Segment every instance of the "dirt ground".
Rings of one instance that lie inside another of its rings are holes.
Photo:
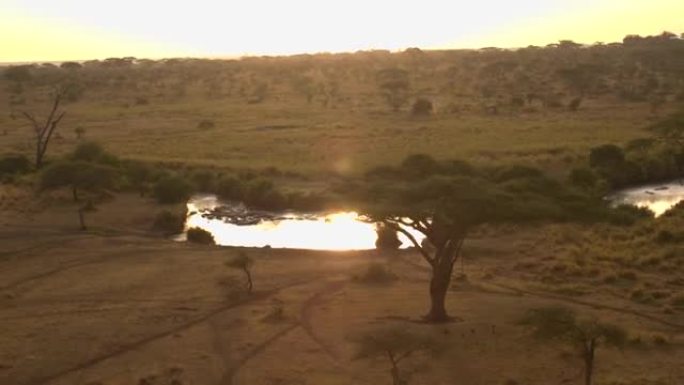
[[[253,269],[255,292],[246,294],[243,274],[224,265],[239,249],[189,245],[151,235],[148,230],[156,207],[137,197],[125,195],[105,204],[87,218],[92,228],[87,232],[78,232],[75,210],[67,203],[39,210],[3,208],[0,214],[0,385],[142,385],[391,384],[387,358],[356,359],[355,335],[375,328],[394,327],[437,335],[448,347],[440,356],[416,354],[401,364],[409,384],[512,385],[582,384],[582,364],[569,347],[555,342],[538,343],[518,321],[529,308],[562,303],[583,314],[590,314],[619,325],[644,341],[622,349],[598,348],[596,384],[684,384],[684,314],[665,314],[599,294],[576,298],[532,290],[521,277],[511,273],[491,274],[513,264],[509,240],[484,237],[469,240],[465,248],[468,261],[463,270],[469,280],[456,282],[448,296],[448,310],[459,320],[445,325],[428,325],[418,322],[427,309],[427,283],[430,273],[413,250],[393,255],[384,255],[375,251],[339,252],[263,249],[245,249],[255,261]],[[363,283],[358,278],[371,263],[382,263],[399,278],[385,285]],[[652,342],[653,335],[665,338],[665,343]]]

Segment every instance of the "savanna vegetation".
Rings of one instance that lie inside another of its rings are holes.
[[[0,336],[0,382],[32,385],[69,383],[208,384],[533,384],[673,385],[684,382],[681,360],[684,345],[684,203],[657,218],[647,209],[630,206],[612,207],[604,197],[615,189],[684,178],[684,39],[665,32],[654,37],[627,36],[621,43],[582,45],[569,41],[514,50],[382,51],[278,57],[249,57],[236,60],[114,58],[97,61],[15,65],[0,69],[0,141],[0,317],[6,325]],[[187,222],[189,196],[205,192],[260,212],[354,210],[376,227],[376,250],[342,252],[217,246],[215,234]],[[171,242],[182,232],[187,242]]]

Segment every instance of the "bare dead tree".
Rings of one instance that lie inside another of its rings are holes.
[[[58,112],[61,101],[67,90],[65,87],[56,87],[54,93],[54,97],[51,110],[45,122],[39,122],[37,118],[32,114],[24,111],[22,111],[22,115],[32,124],[35,134],[36,156],[35,167],[38,169],[42,167],[44,157],[46,152],[51,138],[59,123],[65,115],[65,111]]]

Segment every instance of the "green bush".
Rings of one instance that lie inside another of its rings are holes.
[[[414,103],[412,107],[412,115],[417,116],[428,116],[432,114],[433,110],[433,105],[431,101],[425,98],[418,98]]]
[[[595,188],[598,182],[598,178],[596,174],[591,169],[584,167],[576,168],[571,171],[569,178],[570,183],[575,186],[585,190],[589,190]]]
[[[377,238],[375,245],[378,250],[388,251],[393,250],[397,250],[401,246],[401,242],[398,237],[397,231],[384,225],[379,224],[376,228]]]
[[[201,192],[208,192],[215,191],[217,182],[215,172],[208,170],[199,170],[191,173],[191,178],[197,190]]]
[[[89,142],[80,143],[75,149],[71,155],[71,160],[105,164],[113,166],[118,166],[120,162],[119,162],[118,158],[113,155],[106,152],[102,145],[96,142],[88,141]]]
[[[625,162],[625,156],[623,150],[618,146],[611,144],[607,144],[590,149],[589,162],[591,167],[602,168],[613,168],[618,167]]]
[[[653,218],[654,214],[648,209],[630,205],[621,205],[607,212],[609,222],[615,225],[622,226],[630,226],[640,220]]]
[[[269,210],[280,210],[286,208],[287,204],[287,200],[285,196],[275,189],[274,183],[269,180],[257,178],[251,181],[246,184],[243,197],[243,201],[247,204],[256,207]]]
[[[185,220],[185,216],[176,214],[168,210],[164,210],[159,212],[154,220],[153,229],[162,233],[165,235],[169,235],[180,234],[184,230]]]
[[[217,195],[222,199],[239,201],[243,199],[244,189],[243,183],[240,179],[230,176],[224,176],[217,182],[216,191]]]
[[[189,198],[192,192],[192,185],[182,177],[178,176],[166,176],[157,181],[154,186],[153,193],[156,200],[162,204],[172,204],[184,202]]]
[[[204,130],[211,129],[215,127],[215,125],[214,121],[210,120],[203,120],[199,122],[197,127],[200,129]]]
[[[0,158],[0,177],[7,175],[12,175],[25,174],[31,170],[31,162],[26,156],[22,155],[6,155]]]
[[[213,235],[209,232],[203,229],[199,228],[192,228],[187,230],[187,241],[192,243],[203,244],[216,244]]]

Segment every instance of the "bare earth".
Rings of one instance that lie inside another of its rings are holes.
[[[92,230],[78,233],[75,212],[67,203],[48,209],[30,209],[18,204],[0,211],[0,385],[62,384],[66,385],[221,384],[390,384],[389,367],[385,359],[355,360],[353,337],[366,329],[394,325],[441,334],[451,348],[440,358],[417,355],[403,365],[411,384],[511,385],[516,384],[581,384],[581,363],[565,345],[536,342],[517,321],[529,307],[563,303],[583,313],[595,315],[627,328],[632,335],[645,336],[643,347],[598,350],[597,384],[684,384],[684,316],[681,312],[668,315],[598,294],[579,299],[530,290],[520,275],[505,272],[514,262],[509,239],[480,237],[469,241],[465,252],[468,283],[456,283],[448,298],[448,309],[460,321],[438,326],[416,322],[426,309],[428,271],[412,250],[393,256],[369,252],[327,252],[257,249],[246,250],[256,262],[254,267],[255,293],[245,294],[243,275],[223,265],[238,250],[182,244],[151,236],[147,231],[156,207],[135,196],[121,196],[88,217]],[[400,279],[389,285],[368,285],[356,280],[369,263],[385,263]],[[656,334],[667,337],[667,346],[653,345],[649,337]]]

